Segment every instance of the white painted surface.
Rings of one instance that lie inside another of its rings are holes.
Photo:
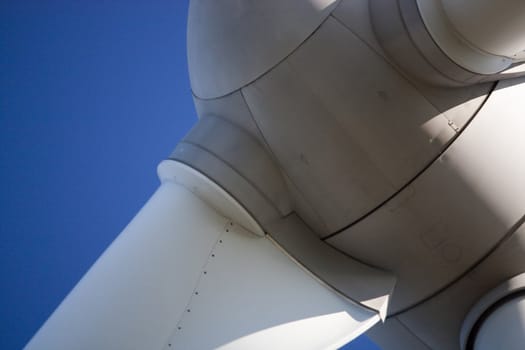
[[[435,349],[460,350],[460,332],[467,334],[471,330],[465,331],[467,322],[466,317],[478,302],[495,287],[504,282],[509,287],[508,280],[512,281],[512,277],[523,273],[525,268],[525,225],[522,225],[491,254],[466,275],[442,292],[427,301],[396,317],[408,334],[416,335],[419,340],[427,344],[429,348]],[[388,342],[388,335],[382,332],[383,326],[375,328],[370,334],[373,340],[385,350],[390,350],[390,346],[383,346],[384,342]],[[412,349],[407,342],[399,341],[401,349]],[[390,319],[384,324],[388,328]],[[473,320],[477,319],[476,315]]]
[[[474,265],[502,239],[524,214],[525,192],[525,139],[523,135],[525,124],[523,113],[525,109],[525,80],[522,78],[500,82],[486,103],[475,118],[446,152],[412,183],[388,202],[369,216],[340,234],[328,240],[330,244],[365,263],[392,271],[399,278],[390,306],[391,312],[397,312],[426,298],[458,277]]]
[[[173,161],[166,161],[159,166],[159,174],[163,183],[143,208],[88,272],[28,344],[26,350],[94,349],[101,350],[178,348],[182,349],[208,349],[220,347],[227,349],[265,348],[282,349],[298,348],[305,349],[333,348],[342,345],[365,331],[379,320],[378,314],[341,298],[316,280],[285,255],[266,238],[255,235],[221,215],[201,199],[208,200],[214,205],[224,206],[234,219],[247,220],[241,206],[205,177],[188,168]],[[190,187],[191,192],[179,184]]]
[[[241,90],[253,116],[284,172],[300,193],[300,199],[308,203],[328,229],[328,234],[338,230],[363,216],[403,186],[443,149],[444,145],[455,135],[446,118],[423,95],[389,64],[332,16],[294,53],[270,72]],[[298,212],[309,223],[308,216]]]
[[[214,98],[226,95],[249,83],[269,70],[297,48],[322,22],[330,13],[338,1],[334,0],[242,0],[191,0],[188,18],[188,59],[191,83],[194,94],[201,98]]]
[[[453,122],[458,129],[462,129],[468,121],[476,112],[484,100],[491,89],[491,85],[487,84],[476,84],[463,87],[456,87],[452,89],[428,84],[410,76],[405,76],[417,90],[449,120]],[[377,54],[382,56],[388,62],[393,64],[377,40],[370,18],[371,17],[369,0],[341,0],[337,7],[332,14],[337,20],[341,22],[351,31],[374,50]]]
[[[377,311],[383,321],[386,317],[390,298],[393,293],[397,278],[392,273],[362,263],[347,255],[343,254],[324,242],[312,231],[305,224],[296,214],[292,214],[267,226],[268,235],[291,257],[320,279],[331,288],[347,298],[365,307]]]
[[[472,1],[462,0],[417,0],[418,7],[427,29],[440,48],[455,62],[466,69],[479,74],[493,74],[503,71],[516,61],[525,58],[525,2],[518,0],[505,0],[501,1],[487,0]]]
[[[227,219],[239,224],[249,231],[260,236],[264,236],[264,231],[240,203],[238,202],[224,190],[214,183],[204,175],[196,170],[182,163],[172,160],[163,160],[158,167],[158,175],[162,182],[169,181],[177,183],[188,189]]]
[[[195,289],[196,293],[188,304],[186,312],[175,329],[172,337],[166,345],[165,349],[208,349],[215,348],[232,350],[241,349],[334,349],[344,344],[367,330],[380,320],[378,314],[357,304],[349,302],[335,294],[294,263],[268,239],[246,234],[241,227],[233,225],[226,227],[203,270],[201,278]]]
[[[496,55],[514,58],[519,54],[525,54],[525,2],[521,0],[441,0],[448,18],[458,33],[470,44],[475,46],[480,50]]]
[[[26,350],[93,349],[103,350],[116,349],[161,349],[173,328],[183,311],[201,274],[201,269],[227,220],[183,187],[170,182],[164,182],[138,214],[86,274],[34,337],[27,346]]]

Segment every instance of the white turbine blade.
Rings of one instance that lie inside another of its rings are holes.
[[[288,257],[266,237],[254,234],[244,228],[253,224],[239,205],[227,194],[205,177],[191,174],[193,170],[174,162],[169,162],[158,168],[163,184],[137,215],[82,279],[25,348],[29,350],[66,349],[213,349],[269,349],[316,349],[335,348],[344,344],[368,329],[380,319],[376,312],[342,298],[317,280]],[[226,210],[221,214],[204,202],[203,198]],[[194,193],[174,181],[193,182],[190,188]],[[225,217],[224,212],[229,212],[242,226]]]

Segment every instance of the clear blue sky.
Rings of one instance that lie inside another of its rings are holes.
[[[196,120],[188,79],[185,46],[187,0],[132,1],[128,0],[97,1],[49,0],[2,0],[0,4],[0,294],[0,350],[21,349],[79,279],[140,208],[157,186],[156,165],[165,158]],[[377,350],[365,337],[344,348],[350,350]]]

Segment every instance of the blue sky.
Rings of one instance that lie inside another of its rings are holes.
[[[187,0],[156,1],[2,0],[0,4],[0,276],[0,349],[20,349],[24,345],[85,272],[140,208],[157,186],[156,167],[171,151],[196,120],[188,79],[185,46]],[[361,338],[344,349],[353,350],[378,349],[365,338]]]

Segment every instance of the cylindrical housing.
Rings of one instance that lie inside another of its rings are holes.
[[[417,4],[420,17],[424,23],[426,30],[441,52],[445,53],[451,61],[474,75],[471,79],[467,79],[466,82],[474,82],[481,78],[483,80],[497,80],[501,78],[498,74],[506,70],[514,64],[525,59],[525,2],[518,0],[478,0],[414,0]],[[420,32],[412,30],[412,35],[418,36]],[[428,40],[423,46],[429,45]],[[431,56],[435,55],[440,53],[434,52]]]
[[[525,50],[525,1],[521,0],[442,0],[444,9],[449,20],[458,33],[462,37],[470,44],[481,51],[495,55],[514,58]]]
[[[522,273],[507,280],[486,294],[473,305],[463,323],[460,338],[461,350],[490,350],[494,349],[517,350],[522,350],[525,343],[525,273]]]
[[[494,310],[488,310],[486,318],[482,321],[474,343],[473,350],[490,350],[494,349],[519,350],[523,349],[525,342],[524,324],[525,322],[525,291],[523,291],[515,296],[511,295],[509,300],[502,300],[501,304],[494,308]]]

